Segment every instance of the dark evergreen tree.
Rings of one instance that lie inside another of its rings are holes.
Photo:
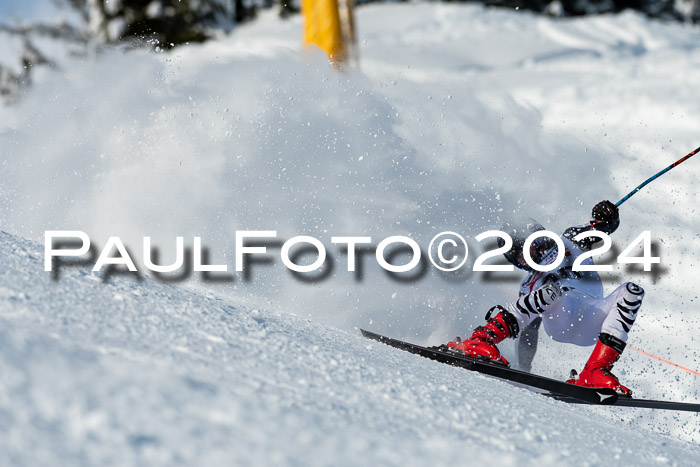
[[[101,42],[110,43],[125,41],[146,41],[167,48],[190,42],[201,42],[211,37],[216,30],[230,31],[236,21],[240,21],[248,17],[240,17],[236,12],[236,0],[65,0],[72,7],[80,11],[90,30]]]

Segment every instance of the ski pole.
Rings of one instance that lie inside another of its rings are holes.
[[[700,147],[699,147],[693,151],[651,177],[638,186],[628,194],[616,203],[617,208],[618,207],[632,196],[639,191],[645,186],[662,175],[699,152],[700,152]]]

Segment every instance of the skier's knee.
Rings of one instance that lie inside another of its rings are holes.
[[[541,303],[544,307],[548,307],[560,299],[563,293],[561,288],[558,283],[549,283],[538,289],[534,292],[537,296]]]
[[[562,291],[558,284],[547,284],[529,293],[523,295],[514,302],[508,306],[508,310],[515,316],[521,329],[524,329],[528,324],[541,315],[553,309],[559,301],[562,296]]]
[[[636,318],[636,314],[640,308],[645,292],[641,287],[636,284],[631,282],[624,283],[624,293],[618,298],[617,305],[618,311],[622,312],[632,318]]]
[[[625,286],[625,294],[624,301],[632,303],[628,303],[628,305],[633,305],[633,303],[640,303],[644,296],[645,292],[642,287],[632,282],[628,282],[624,284]]]

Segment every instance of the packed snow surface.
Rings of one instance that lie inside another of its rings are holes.
[[[555,232],[586,221],[596,201],[619,199],[638,184],[699,145],[700,31],[695,27],[651,21],[633,13],[557,21],[526,14],[461,5],[372,5],[358,9],[360,69],[336,73],[319,51],[301,52],[299,17],[285,22],[270,14],[220,40],[163,53],[111,51],[87,61],[66,59],[58,73],[42,74],[17,104],[0,108],[0,218],[2,263],[0,294],[0,464],[111,463],[188,463],[410,464],[501,461],[505,464],[699,463],[700,419],[694,414],[629,409],[569,406],[482,376],[442,366],[357,337],[359,326],[417,343],[439,344],[480,324],[488,307],[514,298],[520,276],[488,281],[482,272],[445,276],[432,269],[415,282],[394,281],[369,260],[361,278],[345,270],[347,258],[331,245],[330,236],[369,235],[375,244],[389,235],[409,235],[426,248],[434,233],[452,229],[470,239],[470,267],[481,248],[473,237],[517,215],[530,215]],[[621,207],[622,224],[613,237],[619,252],[644,230],[651,229],[663,265],[650,274],[617,266],[604,277],[607,292],[626,279],[639,283],[648,292],[629,344],[692,369],[699,368],[697,291],[699,160],[691,159],[637,194]],[[277,229],[280,238],[310,234],[324,242],[335,262],[329,277],[310,283],[293,278],[280,262],[254,266],[251,279],[199,282],[197,277],[169,284],[116,274],[104,282],[86,266],[63,269],[56,282],[43,269],[41,238],[45,229],[85,230],[99,247],[119,235],[139,260],[144,235],[160,248],[163,262],[174,259],[175,236],[201,236],[214,262],[234,267],[234,231]],[[616,373],[642,397],[698,402],[698,377],[629,349],[616,366]],[[591,349],[555,344],[542,335],[533,371],[561,379],[582,366]]]
[[[499,461],[499,465],[586,463],[594,465],[668,463],[693,466],[700,454],[697,446],[653,432],[639,420],[644,414],[623,408],[596,408],[568,405],[478,374],[440,364],[292,315],[242,307],[210,294],[198,294],[147,279],[140,281],[113,275],[107,283],[83,268],[65,269],[58,284],[42,271],[43,253],[40,245],[0,232],[1,283],[0,292],[0,431],[0,465],[123,465],[129,463],[211,465],[450,465]]]

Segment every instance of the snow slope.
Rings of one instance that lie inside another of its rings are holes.
[[[255,268],[253,280],[194,284],[196,277],[176,288],[148,280],[139,285],[116,277],[111,287],[96,283],[79,271],[68,272],[53,285],[34,261],[9,269],[2,283],[3,354],[21,384],[39,394],[18,409],[7,403],[2,420],[27,419],[11,446],[29,446],[32,439],[67,438],[46,451],[70,456],[171,455],[182,445],[182,459],[199,457],[183,433],[189,429],[201,443],[230,442],[230,432],[242,437],[236,455],[255,456],[270,451],[292,457],[289,444],[275,448],[266,437],[294,431],[302,458],[312,452],[351,462],[357,448],[382,457],[381,430],[393,433],[391,448],[410,454],[425,440],[417,454],[456,461],[470,451],[404,422],[391,429],[390,418],[426,417],[442,429],[455,411],[463,443],[497,443],[517,459],[549,452],[575,462],[579,438],[594,428],[582,422],[560,427],[558,438],[526,426],[547,423],[515,408],[522,401],[548,414],[553,404],[527,394],[499,405],[498,435],[481,404],[506,390],[476,376],[458,374],[355,339],[360,326],[413,342],[435,344],[468,332],[491,305],[513,298],[519,277],[489,282],[476,273],[447,278],[432,271],[409,285],[392,280],[370,262],[361,281],[344,271],[344,258],[329,244],[331,235],[371,235],[375,243],[389,235],[409,235],[425,247],[436,232],[453,229],[471,238],[516,214],[532,215],[554,231],[585,221],[599,199],[619,199],[641,181],[699,145],[700,112],[695,99],[700,72],[700,31],[688,26],[651,21],[633,13],[557,21],[470,5],[369,5],[358,10],[362,70],[334,73],[320,53],[300,54],[300,18],[284,22],[270,14],[219,41],[177,49],[172,54],[110,51],[95,61],[63,63],[62,72],[42,75],[18,105],[0,108],[0,229],[39,242],[47,229],[85,230],[99,246],[118,234],[139,257],[141,237],[149,234],[167,262],[176,236],[201,235],[215,262],[233,266],[234,230],[277,229],[282,238],[305,233],[322,239],[337,260],[330,278],[310,284],[293,279],[279,263]],[[613,237],[621,249],[646,228],[658,239],[663,268],[651,275],[619,268],[604,277],[607,290],[630,278],[648,290],[642,312],[631,334],[631,345],[694,369],[699,369],[697,289],[698,161],[691,159],[632,198],[622,207],[622,226]],[[700,401],[697,376],[628,350],[615,371],[644,397]],[[700,440],[697,415],[563,407],[567,414],[593,414],[616,422],[621,430],[649,430],[696,443]],[[582,365],[591,349],[560,346],[542,336],[534,371],[560,378]],[[365,436],[363,427],[372,412],[338,402],[347,398],[357,402],[373,384],[405,400],[392,414],[375,407],[386,423]],[[313,356],[301,358],[315,344],[319,352],[355,362],[323,398],[325,376]],[[446,412],[410,402],[447,380]],[[512,430],[529,430],[532,442],[510,448],[506,412],[522,414]],[[202,420],[216,417],[188,399],[221,401],[214,413],[238,412],[212,428]],[[372,355],[392,364],[377,364],[372,385],[362,378],[361,361]],[[126,447],[135,435],[132,454],[100,450],[116,432]],[[643,445],[634,436],[599,456],[632,456],[629,446]],[[631,461],[651,463],[656,456],[684,460],[652,446]],[[258,344],[267,345],[268,375],[256,371]],[[293,392],[299,380],[314,381],[307,373],[320,378],[310,393]],[[276,351],[295,356],[293,369],[278,363]],[[79,447],[82,437],[94,439],[94,451],[84,454]],[[125,412],[143,396],[142,418]],[[23,250],[23,239],[4,237],[9,249]],[[489,436],[467,434],[470,423],[482,426]],[[79,401],[71,413],[60,410],[77,394]],[[184,379],[207,381],[200,393]],[[254,420],[259,430],[246,431],[241,420]],[[426,373],[425,380],[411,379],[414,367]],[[466,397],[472,410],[455,410]],[[277,401],[270,413],[263,407],[269,400]],[[337,428],[349,417],[354,428]],[[66,387],[51,395],[58,380]],[[289,318],[291,312],[312,322]],[[321,435],[333,428],[338,437]]]
[[[698,446],[653,433],[636,420],[619,421],[623,408],[598,409],[567,405],[487,377],[431,362],[298,317],[243,307],[225,299],[193,293],[147,279],[114,276],[105,283],[82,268],[66,269],[57,283],[42,271],[43,253],[41,246],[3,232],[0,236],[1,279],[0,332],[0,465],[132,465],[446,465],[499,461],[500,465],[620,464],[637,465],[654,464],[695,465],[700,455]]]

